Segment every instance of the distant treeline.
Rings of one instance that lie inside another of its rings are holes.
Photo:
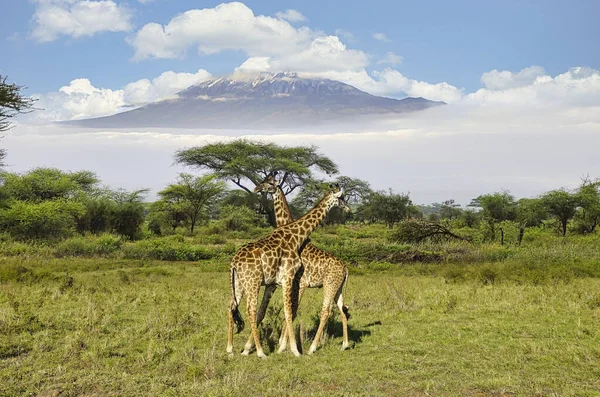
[[[516,230],[518,244],[528,227],[554,228],[560,235],[595,233],[600,219],[600,181],[585,177],[576,190],[559,189],[543,193],[539,197],[517,199],[507,191],[483,194],[473,199],[466,208],[461,208],[453,199],[429,205],[414,205],[408,194],[371,190],[369,182],[345,176],[334,177],[338,172],[337,165],[312,146],[284,147],[269,143],[238,140],[233,142],[212,144],[176,152],[176,162],[204,171],[200,176],[184,173],[158,193],[158,199],[152,203],[145,202],[147,190],[125,191],[103,187],[96,175],[89,171],[69,172],[48,168],[38,168],[22,174],[7,172],[0,173],[0,231],[18,240],[59,240],[78,234],[115,234],[134,241],[148,235],[165,235],[179,233],[194,234],[196,227],[212,221],[225,230],[245,231],[250,228],[274,225],[272,202],[267,196],[253,193],[253,188],[269,174],[276,171],[283,190],[288,196],[292,212],[297,218],[309,210],[322,196],[332,180],[344,188],[347,200],[352,209],[351,213],[333,210],[325,220],[328,224],[353,222],[385,224],[391,228],[400,223],[398,241],[439,236],[504,243],[506,230]],[[315,174],[328,174],[327,181],[316,178]]]

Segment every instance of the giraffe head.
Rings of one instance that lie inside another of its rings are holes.
[[[349,212],[349,208],[346,203],[343,190],[337,183],[335,184],[330,184],[330,192],[327,193],[324,199],[326,205],[327,211],[334,207],[339,207]]]
[[[256,193],[261,192],[265,192],[271,194],[272,194],[276,193],[279,186],[279,181],[275,178],[276,174],[277,173],[270,173],[265,179],[264,181],[259,184],[254,188],[254,192]]]

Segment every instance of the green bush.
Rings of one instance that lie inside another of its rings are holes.
[[[109,256],[119,251],[122,245],[122,241],[120,237],[106,234],[96,237],[97,236],[74,237],[63,241],[58,244],[55,249],[55,255],[59,257],[70,257],[81,256],[85,257],[102,256]]]
[[[220,210],[220,222],[225,230],[234,231],[247,231],[253,227],[262,227],[266,226],[265,223],[264,218],[260,216],[250,209],[244,206],[239,206],[225,205]]]
[[[74,233],[76,225],[76,219],[85,213],[85,208],[82,203],[59,200],[54,200],[52,201],[45,201],[38,203],[33,203],[21,201],[15,201],[11,203],[10,207],[0,212],[0,226],[15,238],[21,240],[56,240],[71,236]]]

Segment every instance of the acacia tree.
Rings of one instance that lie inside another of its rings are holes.
[[[517,244],[520,245],[524,236],[525,230],[528,227],[540,226],[547,216],[546,210],[541,200],[534,198],[523,198],[518,201],[516,209],[516,219],[519,224],[519,232]]]
[[[440,208],[439,214],[441,219],[445,219],[452,220],[460,218],[462,214],[462,211],[460,207],[460,204],[456,203],[454,199],[450,199],[441,203]]]
[[[549,191],[541,197],[541,199],[548,213],[558,220],[559,224],[559,228],[563,237],[566,236],[568,222],[574,217],[579,203],[579,198],[574,194],[564,189]]]
[[[141,231],[141,226],[144,221],[144,207],[143,200],[149,189],[142,189],[130,192],[123,190],[118,190],[113,193],[113,200],[117,203],[114,211],[112,223],[115,232],[132,240],[138,237]]]
[[[579,208],[575,215],[575,229],[578,233],[585,234],[594,233],[598,224],[600,223],[600,180],[596,180],[594,181],[589,178],[584,178],[576,194],[578,201]]]
[[[320,181],[308,181],[303,188],[293,200],[290,204],[292,211],[295,212],[295,218],[305,213],[318,202],[329,189],[330,182]],[[332,182],[337,183],[343,189],[346,202],[350,205],[356,206],[361,204],[369,195],[373,193],[368,182],[358,179],[345,176],[340,176]],[[339,222],[344,220],[346,215],[345,211],[336,207],[329,212],[325,221],[326,223]]]
[[[58,199],[70,199],[82,194],[89,193],[96,188],[99,181],[95,174],[89,171],[70,172],[66,172],[53,168],[36,168],[24,174],[5,172],[0,173],[0,177],[3,181],[2,188],[4,195],[16,200],[36,202]]]
[[[514,220],[516,215],[516,203],[514,197],[507,191],[490,194],[482,195],[472,200],[469,206],[481,208],[482,217],[489,224],[491,235],[491,239],[495,241],[496,233],[496,225],[501,222],[504,221]],[[502,228],[500,228],[501,234],[501,243],[504,244],[504,232]]]
[[[413,205],[408,194],[395,194],[391,189],[387,192],[381,191],[371,193],[365,201],[359,208],[359,212],[363,218],[372,221],[384,221],[388,227],[392,228],[394,224],[409,217],[417,215],[418,211],[417,207]]]
[[[206,206],[217,198],[221,197],[226,188],[225,183],[216,180],[216,175],[208,175],[196,177],[189,174],[181,173],[176,183],[170,185],[165,189],[158,193],[161,198],[160,202],[162,202],[167,209],[171,207],[174,211],[170,211],[177,219],[171,219],[171,224],[175,227],[176,223],[173,223],[183,215],[191,233],[193,233],[202,211]]]
[[[270,173],[278,171],[281,178],[281,186],[285,195],[289,194],[313,179],[313,172],[318,172],[330,175],[337,174],[338,170],[337,166],[332,160],[318,152],[317,146],[308,146],[286,147],[271,143],[240,139],[229,143],[216,143],[177,151],[175,157],[177,163],[201,169],[207,169],[214,173],[219,179],[231,182],[249,194],[253,194],[252,189],[264,180]],[[261,211],[267,215],[270,223],[275,226],[275,216],[264,192],[261,201]]]
[[[5,131],[11,128],[11,124],[10,119],[21,113],[25,113],[32,110],[32,106],[35,101],[33,98],[24,97],[21,92],[25,87],[7,83],[7,77],[0,75],[0,131]],[[4,165],[3,161],[6,155],[5,149],[0,149],[0,166]]]

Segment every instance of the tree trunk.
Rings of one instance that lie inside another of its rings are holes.
[[[504,233],[503,228],[500,228],[501,236],[501,245],[504,245]]]
[[[567,226],[567,222],[569,221],[563,220],[561,221],[562,225],[562,234],[564,238],[566,236]]]
[[[518,239],[517,244],[520,247],[523,239],[526,226],[527,223],[525,222],[526,223],[521,223],[519,231]]]

